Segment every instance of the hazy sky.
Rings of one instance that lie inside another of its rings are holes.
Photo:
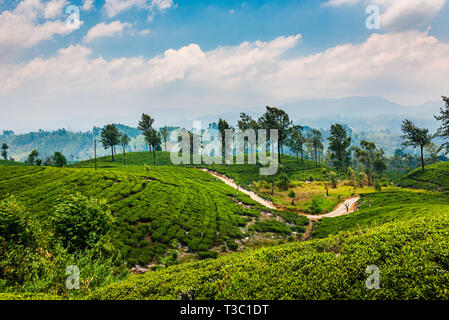
[[[331,0],[321,1],[303,0],[261,1],[178,0],[0,0],[0,130],[11,129],[18,131],[64,127],[74,129],[86,129],[111,121],[135,125],[142,111],[157,117],[159,123],[176,123],[182,118],[192,118],[198,115],[240,111],[244,108],[269,105],[276,106],[299,100],[353,96],[380,96],[405,105],[419,104],[429,100],[438,100],[441,94],[449,95],[449,0]],[[380,29],[369,30],[366,26],[368,4],[380,8]],[[78,6],[81,20],[79,29],[72,29],[73,23],[66,10],[71,5]]]

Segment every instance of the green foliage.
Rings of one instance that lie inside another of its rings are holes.
[[[12,161],[8,161],[0,160],[0,166],[27,166],[28,164],[21,162]]]
[[[113,284],[97,290],[89,297],[93,299],[179,299],[188,292],[197,299],[222,299],[226,300],[241,299],[267,300],[276,299],[362,299],[366,300],[377,299],[395,300],[406,299],[449,299],[449,292],[447,271],[449,244],[449,218],[447,214],[447,203],[438,210],[425,210],[423,206],[418,209],[419,213],[409,220],[400,220],[367,230],[363,234],[347,232],[324,239],[318,239],[305,242],[298,242],[223,256],[215,260],[208,260],[174,266],[166,269],[141,275],[132,276],[118,284]],[[381,270],[380,290],[370,290],[366,288],[366,268],[371,265],[375,265]]]
[[[330,129],[329,146],[331,157],[334,167],[338,168],[340,171],[344,172],[346,168],[350,163],[350,156],[351,152],[349,149],[352,139],[348,136],[345,128],[340,124],[337,123],[332,125]]]
[[[313,236],[321,238],[327,237],[331,234],[336,234],[341,231],[345,231],[360,232],[360,228],[363,230],[368,228],[372,228],[392,222],[407,220],[424,214],[427,215],[437,214],[449,209],[448,201],[449,199],[446,195],[440,194],[436,194],[424,191],[401,190],[389,188],[386,188],[382,193],[370,193],[361,195],[360,205],[360,211],[334,218],[326,218],[319,221],[314,230]]]
[[[449,162],[438,162],[438,163],[427,166],[425,172],[420,169],[416,169],[412,171],[406,176],[399,180],[399,185],[403,187],[409,188],[420,189],[448,191],[449,189]]]
[[[67,190],[78,192],[89,198],[107,199],[115,221],[111,227],[112,240],[115,247],[120,251],[130,264],[147,263],[163,257],[174,238],[191,251],[206,251],[216,246],[229,243],[236,239],[242,238],[243,234],[240,228],[249,222],[242,217],[258,217],[262,207],[243,193],[236,194],[235,190],[206,173],[195,169],[179,167],[152,167],[148,173],[141,167],[130,166],[126,169],[121,163],[116,170],[75,169],[44,167],[0,167],[0,195],[13,194],[28,207],[31,212],[51,224],[48,220],[48,208],[52,208],[59,203],[60,196]],[[133,155],[129,154],[129,161],[134,162]],[[87,236],[84,232],[81,237]],[[76,234],[73,230],[72,237]]]
[[[119,254],[110,247],[105,246],[109,241],[108,237],[104,235],[83,251],[71,252],[60,246],[55,236],[57,227],[50,223],[54,217],[57,210],[50,209],[46,211],[47,219],[42,219],[37,215],[27,211],[15,198],[11,197],[0,202],[0,292],[14,292],[15,295],[0,295],[6,299],[30,299],[29,291],[38,298],[40,293],[49,294],[48,298],[53,299],[52,295],[69,296],[73,297],[85,295],[92,288],[104,285],[122,278],[128,273],[122,264]],[[69,291],[65,286],[66,274],[66,267],[71,265],[77,266],[81,272],[80,290]],[[41,297],[46,299],[45,295]]]
[[[9,148],[9,146],[5,143],[4,142],[1,146],[1,151],[2,149],[1,155],[6,162],[8,160],[8,156],[7,151]]]
[[[70,194],[63,197],[56,206],[54,214],[52,218],[52,224],[54,228],[54,235],[61,245],[70,252],[86,250],[92,248],[103,239],[106,234],[110,231],[113,220],[105,200],[100,201],[94,198],[88,198],[78,193],[74,195]]]
[[[65,167],[67,165],[67,161],[64,155],[63,156],[61,152],[55,152],[53,156],[53,165],[56,167]]]
[[[218,252],[216,251],[207,251],[203,252],[198,252],[197,255],[197,259],[199,260],[212,259],[216,259],[218,256]]]
[[[279,180],[277,181],[277,185],[280,189],[285,191],[288,190],[290,183],[290,181],[288,175],[284,173],[281,173],[279,177]]]
[[[289,228],[283,223],[279,221],[272,219],[268,220],[260,221],[255,222],[252,226],[249,227],[250,230],[254,230],[258,232],[268,232],[277,233],[285,235],[290,235],[291,233],[291,229]]]
[[[411,146],[412,147],[420,147],[422,171],[424,169],[424,147],[430,143],[433,137],[429,132],[429,130],[425,128],[418,128],[414,123],[409,120],[405,119],[402,124],[401,129],[404,134],[400,137],[404,140],[402,144],[405,147]]]

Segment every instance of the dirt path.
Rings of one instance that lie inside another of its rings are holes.
[[[212,171],[203,168],[199,170],[201,170],[206,172],[214,176],[222,181],[226,184],[234,188],[243,193],[248,195],[255,201],[271,209],[277,209],[277,207],[271,202],[266,200],[255,193],[246,189],[242,188],[233,182],[233,180],[227,177],[216,172]]]
[[[335,210],[326,214],[316,215],[312,215],[302,214],[310,220],[310,224],[303,238],[309,238],[314,222],[323,218],[329,218],[341,216],[356,211],[356,204],[360,198],[357,196],[346,200],[337,206]],[[219,173],[202,168],[201,170],[210,174],[214,176],[222,181],[228,185],[240,191],[245,194],[249,195],[253,200],[271,209],[280,209],[273,204],[273,203],[269,201],[264,199],[255,193],[240,187],[231,179]],[[347,206],[349,210],[345,207]]]

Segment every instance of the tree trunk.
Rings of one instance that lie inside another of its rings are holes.
[[[155,148],[153,145],[153,156],[154,166],[156,166],[156,159]]]
[[[281,156],[280,149],[281,151],[280,147],[281,149],[281,145],[278,141],[278,162],[281,163],[281,161],[280,154]]]
[[[111,146],[111,150],[112,162],[114,162],[114,153],[113,146]]]
[[[96,150],[96,146],[97,142],[95,139],[94,146],[94,152],[95,170],[97,170],[97,163]]]
[[[304,164],[303,150],[301,146],[301,163]]]
[[[426,170],[425,169],[424,158],[423,151],[423,147],[421,144],[421,159],[422,171]]]
[[[126,157],[125,150],[125,146],[123,146],[123,152],[124,164],[126,167]]]

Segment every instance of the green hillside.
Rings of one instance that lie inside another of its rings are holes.
[[[449,190],[449,162],[440,162],[427,166],[426,166],[424,172],[420,169],[416,169],[410,172],[407,176],[400,180],[399,184],[403,187],[410,188],[423,189],[439,191],[445,191]]]
[[[362,194],[359,202],[361,210],[344,216],[323,219],[318,222],[314,229],[313,238],[324,238],[341,231],[362,232],[365,230],[393,222],[406,220],[424,214],[431,214],[447,207],[449,198],[447,195],[420,190],[403,190],[395,188],[388,188],[381,192]]]
[[[270,211],[255,202],[245,195],[217,180],[212,176],[199,170],[190,168],[161,166],[151,167],[148,172],[142,167],[131,167],[121,170],[103,170],[42,167],[0,167],[0,200],[12,194],[29,210],[50,223],[49,209],[54,207],[62,195],[79,191],[84,195],[107,200],[116,220],[114,230],[114,243],[124,254],[130,264],[158,261],[173,240],[179,241],[182,247],[189,252],[202,252],[225,245],[224,250],[235,250],[242,243],[234,241],[247,237],[252,237],[258,231],[273,231],[288,236],[294,231],[300,233],[304,231],[303,225],[308,223],[306,218],[294,222],[290,219],[278,221],[265,216],[261,217],[260,211]],[[276,227],[263,229],[256,227],[267,225]],[[255,224],[249,229],[248,224]],[[284,223],[288,221],[289,227]]]
[[[323,180],[322,171],[323,165],[315,163],[309,160],[305,160],[303,165],[298,158],[287,155],[283,155],[280,167],[277,173],[274,177],[277,178],[281,173],[285,173],[293,180],[307,180],[311,178],[314,180]],[[263,178],[259,173],[259,168],[257,165],[247,164],[249,156],[245,155],[245,164],[221,165],[216,164],[210,165],[188,165],[188,167],[208,168],[223,174],[235,180],[238,184],[246,186]],[[142,166],[146,164],[153,167],[153,155],[149,152],[133,152],[126,154],[127,164],[130,166]],[[115,168],[124,168],[123,154],[117,154],[113,163],[111,156],[103,157],[97,159],[97,167],[110,169]],[[157,151],[156,154],[157,162],[157,166],[174,166],[171,161],[169,152]],[[72,167],[79,168],[94,168],[94,160],[88,160],[72,165]]]
[[[393,220],[376,227],[365,228],[357,232],[343,232],[327,238],[295,243],[225,256],[218,259],[185,264],[147,273],[143,275],[134,275],[123,281],[101,288],[93,293],[89,298],[96,299],[307,299],[449,299],[449,203],[446,197],[446,202],[434,203],[431,207],[422,206],[416,201],[402,211],[414,210],[407,218]],[[379,290],[368,290],[365,285],[367,277],[366,268],[372,264],[379,268],[381,281]],[[380,193],[371,195],[374,204],[372,208],[363,208],[359,214],[373,216],[371,210],[392,210],[391,204],[384,202],[385,194]]]
[[[0,166],[25,166],[28,165],[22,162],[10,161],[0,160]]]

